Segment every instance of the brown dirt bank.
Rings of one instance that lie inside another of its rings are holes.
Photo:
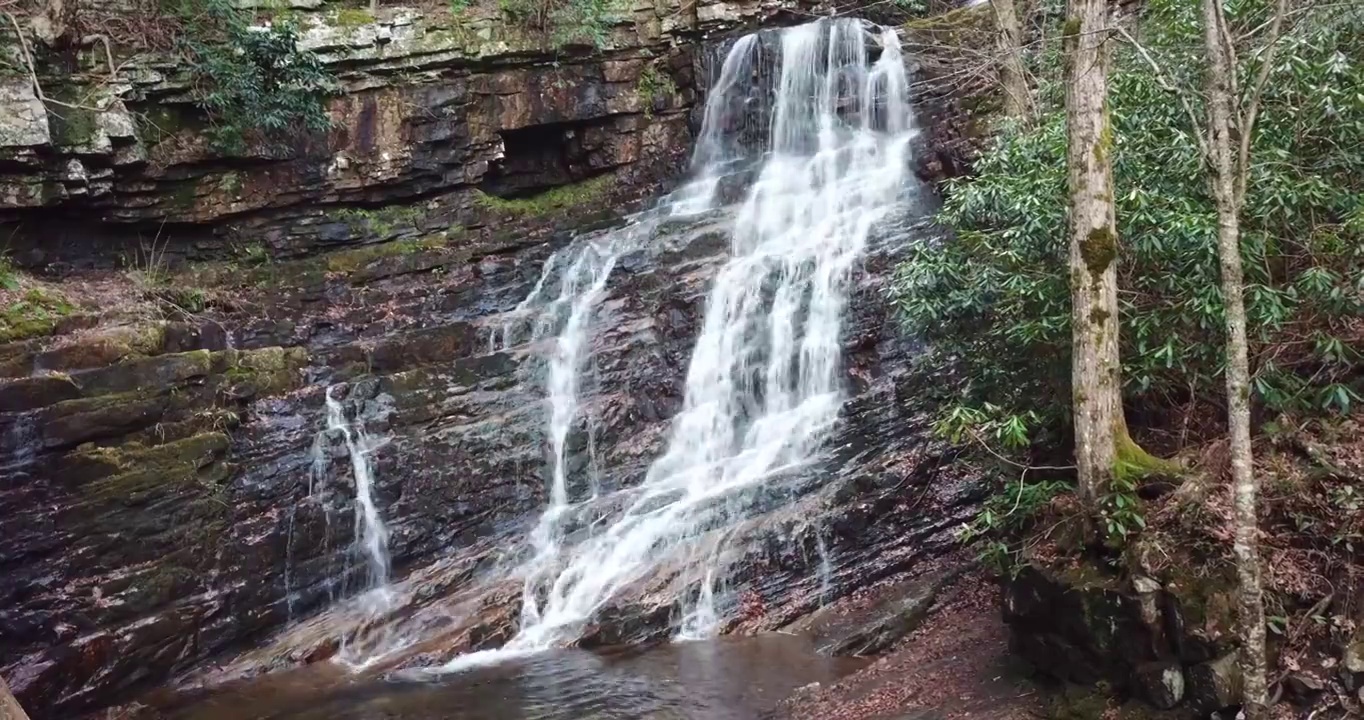
[[[942,592],[937,608],[921,626],[869,666],[828,687],[808,687],[787,700],[776,714],[784,720],[951,720],[959,718],[989,718],[993,720],[1019,720],[1040,715],[1044,704],[1025,676],[1025,668],[1009,657],[1007,631],[998,608],[999,587],[981,570],[965,576]]]

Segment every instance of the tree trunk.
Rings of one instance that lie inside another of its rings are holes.
[[[1021,48],[1023,35],[1016,10],[1015,0],[991,0],[997,23],[997,43],[1000,60],[999,69],[999,79],[1004,92],[1004,110],[1007,116],[1019,120],[1026,120],[1031,116],[1032,102],[1025,69],[1022,60]]]
[[[1205,44],[1209,61],[1208,85],[1208,148],[1213,171],[1212,187],[1218,214],[1218,247],[1227,336],[1226,378],[1233,501],[1234,540],[1233,548],[1239,579],[1238,601],[1242,643],[1240,654],[1243,678],[1243,707],[1247,720],[1265,720],[1269,717],[1266,681],[1265,621],[1261,587],[1261,568],[1258,548],[1257,489],[1253,471],[1249,409],[1250,390],[1242,270],[1239,248],[1239,201],[1236,176],[1249,170],[1233,159],[1231,78],[1234,71],[1219,0],[1203,0]]]
[[[1072,304],[1073,353],[1072,376],[1075,451],[1081,501],[1090,513],[1097,512],[1101,495],[1112,479],[1117,459],[1115,435],[1125,429],[1121,408],[1116,264],[1117,254],[1111,157],[1112,136],[1107,113],[1107,4],[1105,0],[1069,0],[1063,36],[1067,72],[1066,115],[1068,139],[1068,177],[1070,200],[1069,257]]]
[[[3,677],[0,677],[0,720],[28,720],[28,717],[18,702],[11,693]]]

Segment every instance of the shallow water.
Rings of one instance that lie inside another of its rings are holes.
[[[699,720],[752,720],[760,718],[794,690],[812,682],[827,683],[863,666],[864,660],[818,656],[807,639],[786,634],[680,643],[604,654],[578,650],[553,650],[522,659],[424,681],[357,679],[330,665],[265,677],[226,688],[166,715],[177,720]]]

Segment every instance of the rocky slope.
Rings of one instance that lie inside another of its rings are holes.
[[[504,639],[516,599],[485,580],[544,503],[545,443],[539,353],[517,308],[568,234],[672,178],[687,152],[705,34],[767,20],[783,6],[752,2],[636,6],[602,52],[560,57],[477,13],[459,33],[420,12],[386,7],[377,21],[343,28],[324,6],[308,14],[308,39],[337,69],[349,91],[332,103],[332,137],[289,156],[220,157],[197,141],[193,123],[148,138],[122,122],[154,109],[170,118],[185,110],[172,68],[129,64],[78,138],[54,110],[11,83],[6,98],[25,111],[2,121],[0,173],[16,259],[45,273],[8,290],[0,356],[0,514],[9,519],[0,527],[0,670],[36,719],[61,717],[119,702],[350,594],[363,586],[364,562],[353,553],[354,480],[342,432],[327,429],[323,398],[327,388],[379,443],[373,453],[379,509],[390,524],[395,570],[409,576],[406,614],[459,601],[470,587],[480,588],[478,622],[445,631],[417,664]],[[922,397],[931,392],[931,376],[913,368],[914,348],[897,336],[880,290],[895,259],[889,245],[866,262],[845,340],[851,401],[826,464],[812,471],[802,502],[751,527],[734,563],[735,632],[780,627],[811,611],[822,593],[842,594],[950,549],[954,529],[970,514],[976,487],[950,468],[951,449],[930,439]],[[675,411],[708,280],[728,250],[723,238],[703,226],[668,230],[621,261],[602,307],[589,404],[597,426],[592,448],[606,484],[638,482]],[[587,643],[649,639],[672,610],[659,592],[677,577],[627,595]],[[318,636],[277,645],[228,667],[219,679],[334,653],[335,627]],[[919,158],[954,157],[938,113]],[[654,95],[639,79],[650,68],[671,78],[670,92]],[[575,463],[591,461],[585,431],[574,436]],[[828,584],[815,577],[821,550],[830,563]],[[120,252],[134,261],[115,272]],[[898,231],[922,239],[925,227]]]

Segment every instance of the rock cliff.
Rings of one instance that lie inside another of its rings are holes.
[[[37,54],[39,91],[23,72],[0,76],[0,100],[8,110],[0,123],[0,221],[16,259],[30,267],[131,254],[154,241],[190,258],[222,257],[229,248],[261,247],[274,256],[306,254],[328,246],[460,230],[475,236],[526,241],[534,224],[491,227],[488,206],[503,198],[523,198],[558,186],[584,185],[580,204],[603,209],[619,198],[640,196],[674,174],[689,148],[688,111],[697,98],[701,38],[770,20],[796,6],[779,2],[672,2],[634,1],[620,10],[597,47],[584,43],[556,47],[548,34],[509,20],[495,3],[417,8],[382,6],[376,12],[319,2],[295,2],[303,7],[262,11],[259,23],[288,16],[300,26],[300,48],[316,53],[339,82],[339,93],[329,102],[330,131],[299,135],[286,148],[259,143],[232,150],[210,144],[190,90],[192,79],[185,66],[162,52],[106,56],[100,43]],[[356,223],[379,206],[394,216],[390,223]],[[116,0],[113,10],[136,19],[137,2]],[[4,50],[16,50],[7,35]]]
[[[791,7],[774,3],[634,4],[600,49],[549,50],[543,37],[512,31],[490,10],[381,8],[377,17],[320,6],[299,10],[307,42],[335,70],[346,90],[329,105],[334,128],[291,149],[225,154],[204,144],[175,64],[142,57],[127,58],[114,82],[100,76],[87,49],[70,57],[83,72],[42,77],[46,104],[21,80],[2,78],[4,102],[21,110],[0,120],[0,212],[19,263],[46,272],[6,296],[0,367],[0,670],[36,719],[63,717],[121,702],[359,590],[365,563],[353,552],[354,477],[342,431],[328,428],[323,397],[329,386],[347,418],[379,441],[371,456],[397,575],[412,574],[411,613],[451,595],[490,568],[545,503],[545,443],[538,356],[517,307],[570,235],[672,180],[691,146],[688,116],[704,86],[704,37],[778,18]],[[850,401],[830,458],[810,475],[811,494],[797,506],[752,528],[733,583],[750,608],[735,619],[736,632],[779,627],[816,608],[822,593],[844,593],[951,549],[954,529],[970,515],[976,486],[951,468],[952,449],[931,439],[923,399],[933,383],[911,365],[915,348],[897,335],[881,290],[896,257],[888,245],[865,263],[845,340]],[[626,256],[608,287],[590,382],[595,437],[581,429],[570,438],[575,463],[598,462],[611,486],[637,483],[675,413],[708,282],[729,248],[721,235],[691,226]],[[656,638],[671,608],[645,588],[625,596],[588,644]],[[505,639],[515,597],[487,601],[483,621],[425,659]],[[335,650],[335,634],[233,664],[226,676],[323,658]],[[921,159],[956,153],[938,140],[946,115],[938,113]],[[814,572],[822,561],[831,572],[823,587]],[[924,226],[897,231],[926,238]]]

